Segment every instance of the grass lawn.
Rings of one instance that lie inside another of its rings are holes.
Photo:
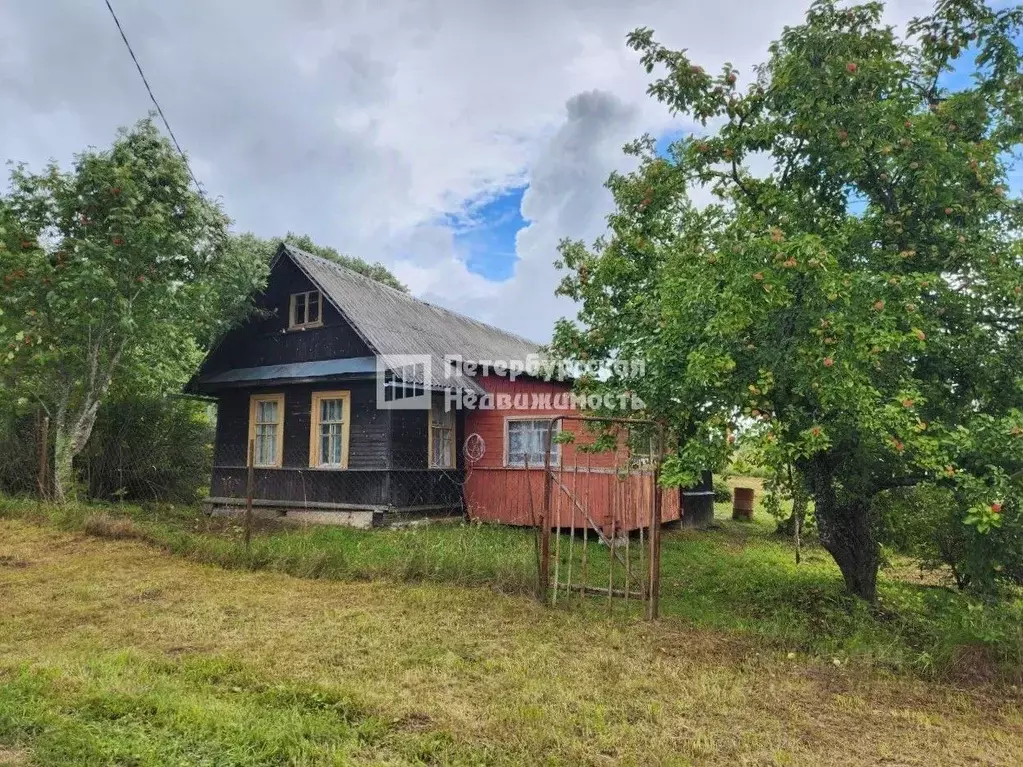
[[[542,608],[526,595],[532,583],[533,537],[522,530],[441,526],[410,531],[265,530],[246,555],[230,522],[212,526],[189,510],[36,510],[34,504],[3,501],[0,515],[0,764],[384,764],[393,763],[992,764],[1023,764],[1023,714],[1019,689],[1011,684],[1020,644],[1018,603],[968,609],[964,598],[892,570],[882,579],[883,610],[873,614],[841,597],[837,571],[821,550],[810,548],[797,568],[790,542],[773,538],[767,518],[733,524],[719,508],[720,526],[707,532],[669,532],[664,544],[664,620],[652,626],[619,607],[610,619],[601,598],[570,610]],[[596,579],[601,560],[591,548]]]

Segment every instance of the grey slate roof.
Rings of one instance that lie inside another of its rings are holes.
[[[326,299],[346,317],[355,330],[377,354],[388,360],[396,355],[429,355],[432,361],[429,385],[441,388],[465,388],[478,392],[483,390],[469,377],[445,377],[444,358],[449,355],[459,355],[471,362],[519,360],[525,364],[527,356],[538,353],[539,345],[522,337],[418,299],[337,264],[287,244],[282,244],[275,259],[287,254],[305,275],[320,288]]]

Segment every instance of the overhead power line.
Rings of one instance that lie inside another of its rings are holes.
[[[181,156],[188,173],[201,196],[205,197],[203,189],[193,172],[187,158],[172,129],[163,110],[155,96],[141,65],[136,56],[120,22],[109,0],[103,0],[132,59],[151,100],[155,107],[175,147]]]

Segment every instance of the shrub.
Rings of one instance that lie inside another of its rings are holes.
[[[1005,502],[1000,517],[1000,525],[982,533],[964,521],[967,513],[951,490],[931,485],[892,490],[882,494],[876,502],[884,513],[879,516],[887,521],[880,537],[886,545],[918,560],[923,568],[933,570],[948,567],[958,587],[979,592],[991,592],[1008,583],[1023,584],[1023,515],[1018,501]]]
[[[714,502],[717,503],[730,503],[732,500],[732,492],[728,486],[721,482],[716,482],[713,484]]]
[[[18,495],[35,492],[37,487],[39,462],[37,413],[20,408],[6,407],[0,409],[0,493]]]
[[[197,501],[211,474],[213,423],[205,403],[181,398],[159,397],[139,397],[113,400],[101,407],[97,422],[88,445],[79,460],[79,470],[90,498],[106,500],[155,500],[189,503]]]

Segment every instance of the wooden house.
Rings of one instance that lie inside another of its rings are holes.
[[[218,414],[209,505],[216,507],[241,506],[245,501],[251,451],[254,505],[309,520],[373,526],[404,518],[455,514],[514,524],[529,524],[541,500],[543,449],[552,417],[576,413],[542,396],[570,391],[570,383],[502,373],[498,368],[454,364],[455,358],[474,363],[525,361],[539,351],[536,343],[421,300],[290,245],[282,243],[272,261],[267,288],[256,298],[257,314],[220,340],[185,390],[217,400]],[[647,524],[643,493],[652,493],[651,472],[638,470],[629,490],[607,483],[614,472],[614,457],[582,455],[572,445],[561,445],[551,457],[562,478],[557,503],[586,498],[594,511],[566,513],[563,527],[580,526],[588,516],[602,527],[633,528]],[[679,518],[678,493],[665,493],[664,520]],[[495,394],[521,394],[512,406],[494,407]],[[470,400],[490,407],[456,407]],[[565,422],[560,428],[580,430],[578,422]]]

